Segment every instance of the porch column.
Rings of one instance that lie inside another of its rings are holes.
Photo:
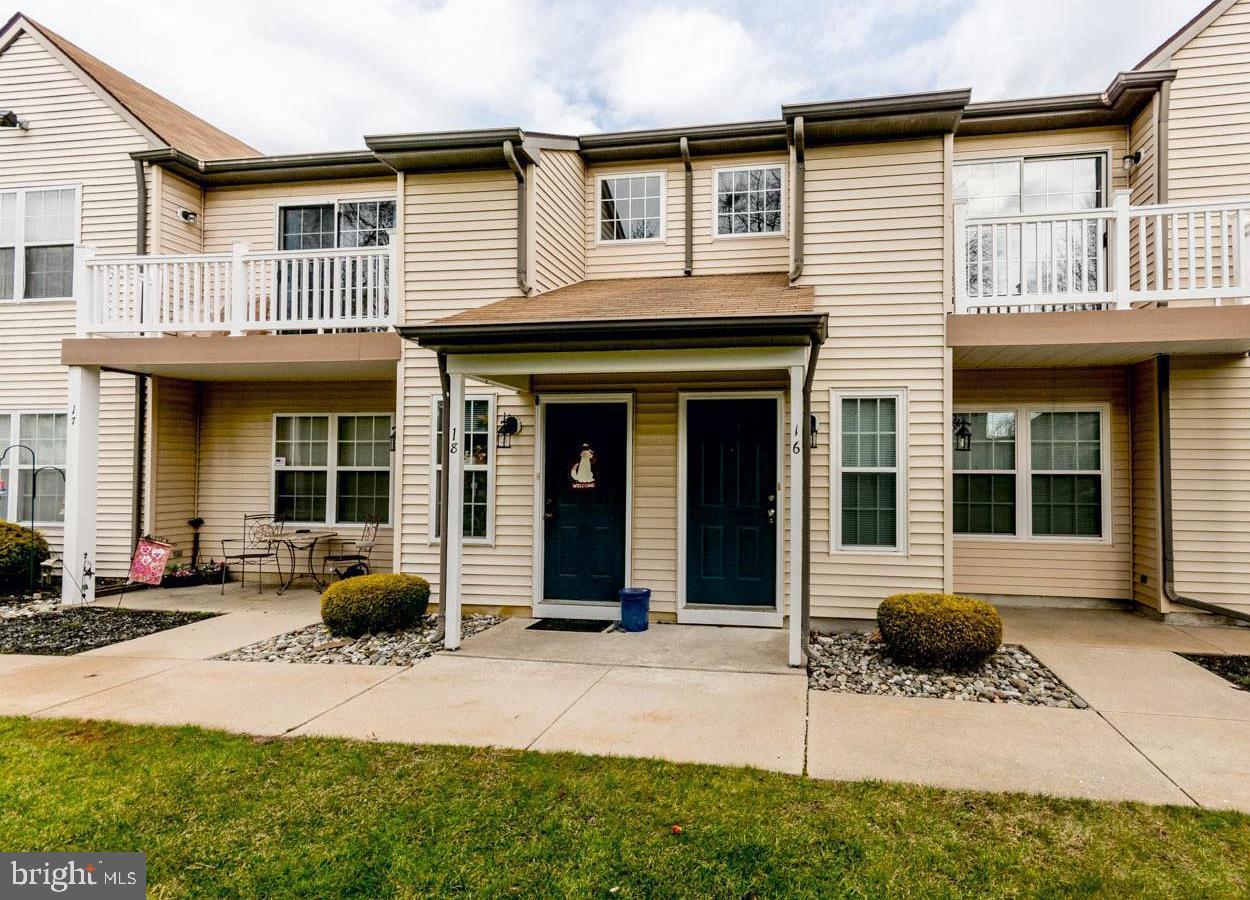
[[[97,476],[100,388],[100,368],[96,366],[71,366],[68,373],[69,399],[66,457],[62,592],[62,603],[89,601],[94,600],[94,586],[97,503]]]
[[[805,549],[803,538],[803,512],[805,500],[803,482],[804,458],[808,450],[805,444],[803,423],[804,405],[803,399],[804,365],[789,366],[790,382],[789,400],[790,418],[790,436],[786,446],[789,463],[789,543],[790,554],[789,577],[789,666],[802,666],[803,656],[802,572]]]
[[[447,549],[446,583],[441,586],[445,623],[445,647],[450,650],[458,649],[461,640],[462,618],[461,582],[463,541],[464,452],[462,447],[465,397],[465,375],[453,371],[449,376],[450,387],[449,406],[444,419],[450,466],[447,495],[446,532],[443,536]]]

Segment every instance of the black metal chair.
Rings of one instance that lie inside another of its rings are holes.
[[[330,572],[340,579],[369,574],[371,553],[376,543],[380,520],[379,516],[374,515],[366,517],[360,537],[354,540],[349,539],[336,541],[339,546],[339,552],[327,554],[323,559],[322,570],[323,577]]]
[[[243,518],[243,536],[239,539],[225,539],[221,540],[223,555],[221,590],[223,596],[229,564],[237,563],[239,567],[239,580],[241,588],[244,584],[248,562],[254,563],[257,570],[258,593],[262,593],[265,564],[272,559],[280,582],[284,584],[281,559],[283,553],[290,555],[288,545],[281,539],[284,517],[267,514],[245,514]]]

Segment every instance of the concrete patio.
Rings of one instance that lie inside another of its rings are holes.
[[[1085,711],[808,691],[805,674],[785,667],[783,631],[659,625],[640,635],[527,630],[531,620],[514,619],[466,640],[460,653],[438,655],[408,668],[225,662],[211,656],[317,621],[316,592],[295,590],[280,598],[227,587],[144,592],[125,598],[127,607],[213,609],[223,616],[72,657],[0,656],[0,714],[113,719],[134,723],[195,724],[263,735],[324,735],[418,743],[443,743],[655,757],[677,761],[752,766],[822,778],[899,780],[959,788],[1038,792],[1056,795],[1250,810],[1250,695],[1174,653],[1247,652],[1250,629],[1170,626],[1125,613],[1093,610],[1005,610],[1006,641],[1024,644],[1091,705]]]

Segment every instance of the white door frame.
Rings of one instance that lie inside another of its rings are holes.
[[[535,437],[533,533],[534,539],[532,613],[535,618],[549,617],[614,621],[620,618],[620,604],[570,600],[549,600],[544,597],[545,558],[545,522],[544,515],[545,489],[546,409],[553,404],[615,403],[626,405],[626,436],[625,561],[625,587],[632,582],[632,540],[634,441],[634,396],[632,392],[592,392],[588,393],[542,393],[535,396],[537,429]]]
[[[786,530],[784,485],[785,481],[785,390],[778,389],[751,391],[679,391],[677,531],[677,619],[681,623],[770,627],[780,627],[784,624],[785,538]],[[774,399],[776,408],[776,480],[775,485],[776,507],[776,578],[773,607],[725,605],[687,605],[686,595],[687,577],[688,512],[686,499],[688,450],[688,402],[693,400]]]

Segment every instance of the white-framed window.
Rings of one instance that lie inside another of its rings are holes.
[[[832,539],[836,551],[904,552],[906,545],[906,392],[902,390],[845,392],[834,390],[832,394],[834,448],[832,457],[833,467]]]
[[[280,250],[301,250],[385,246],[389,244],[389,231],[395,228],[396,204],[393,199],[362,199],[284,203],[278,207],[278,237]]]
[[[717,168],[713,172],[713,234],[717,237],[732,237],[748,235],[772,235],[784,233],[784,167],[780,164]]]
[[[596,231],[598,242],[612,242],[663,240],[665,233],[664,227],[666,179],[665,173],[661,172],[629,173],[598,176],[596,184]]]
[[[967,202],[969,218],[1035,213],[1070,212],[1104,207],[1107,201],[1105,188],[1107,157],[1105,151],[1087,154],[1005,158],[984,161],[957,163],[954,168],[954,198],[956,202]]]
[[[1110,409],[1108,404],[1057,406],[1052,405],[970,410],[957,408],[956,415],[968,419],[973,431],[972,450],[953,452],[953,531],[958,537],[974,539],[1010,539],[1052,541],[1109,541],[1110,489]]]
[[[953,452],[953,533],[992,536],[1014,536],[1017,532],[1017,412],[1013,409],[1006,410],[956,411],[956,417],[965,419],[972,431],[971,450]]]
[[[74,245],[78,238],[79,190],[74,185],[0,190],[0,300],[71,299],[73,294]]]
[[[492,542],[494,521],[492,498],[494,478],[494,395],[466,395],[459,435],[454,427],[452,436],[453,448],[464,453],[463,528],[464,541],[472,543],[488,543]],[[444,426],[441,395],[433,395],[431,409],[434,434],[431,443],[430,485],[431,493],[429,533],[434,541],[441,540],[441,481]]]
[[[32,493],[34,498],[34,521],[36,525],[61,523],[64,519],[64,474],[67,432],[67,416],[64,411],[0,411],[0,453],[11,447],[0,469],[0,518],[19,523],[30,523],[32,515]],[[33,461],[30,452],[15,445],[25,445],[35,452]]]
[[[295,524],[360,524],[376,516],[381,523],[389,523],[391,474],[391,415],[383,413],[286,413],[274,415],[273,513]]]

